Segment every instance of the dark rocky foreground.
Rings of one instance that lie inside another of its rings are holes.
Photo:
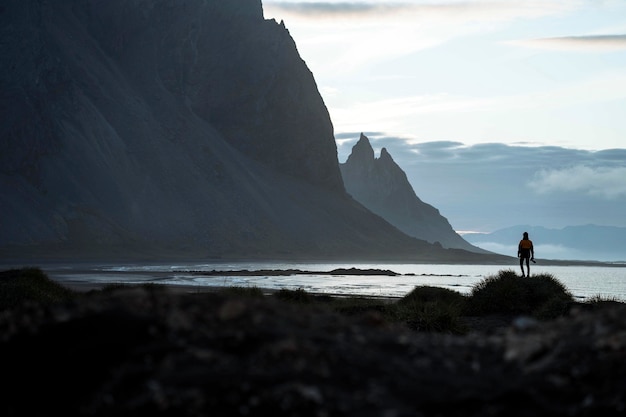
[[[321,416],[347,415],[370,416],[584,416],[588,415],[615,416],[626,413],[626,306],[619,304],[588,311],[576,311],[569,317],[542,324],[519,320],[517,325],[461,336],[415,332],[383,323],[376,314],[354,317],[336,314],[320,306],[303,306],[282,302],[274,297],[244,298],[214,293],[180,293],[169,289],[135,288],[95,294],[48,307],[33,304],[0,313],[0,362],[4,384],[0,406],[1,416],[74,415],[162,415],[185,416],[276,415]]]

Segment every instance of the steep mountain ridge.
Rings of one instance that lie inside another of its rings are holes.
[[[312,76],[284,25],[263,17],[260,0],[205,1],[201,0],[67,0],[51,2],[10,0],[1,8],[0,19],[2,65],[0,71],[0,254],[4,258],[81,258],[86,259],[172,257],[205,258],[303,258],[461,260],[468,254],[446,252],[400,232],[345,194],[330,118]]]
[[[437,242],[444,247],[462,249],[480,253],[487,252],[470,244],[454,231],[447,219],[434,207],[420,200],[410,184],[404,171],[398,166],[385,148],[381,149],[379,158],[375,158],[374,151],[367,137],[362,133],[345,163],[339,164],[346,189],[355,199],[372,211],[385,219],[408,235],[434,243]]]

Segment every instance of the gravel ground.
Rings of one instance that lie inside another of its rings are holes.
[[[0,365],[4,382],[0,412],[2,416],[74,415],[97,416],[206,416],[273,415],[306,416],[623,416],[626,410],[626,307],[620,302],[590,311],[576,310],[570,316],[542,324],[518,317],[509,324],[500,318],[488,318],[474,324],[476,330],[464,336],[417,332],[384,322],[375,313],[352,317],[337,314],[322,306],[297,306],[272,297],[242,298],[216,293],[186,294],[168,289],[131,288],[79,298],[69,303],[45,307],[30,304],[16,310],[0,312]]]

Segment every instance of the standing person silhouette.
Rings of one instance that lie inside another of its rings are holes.
[[[520,267],[522,271],[522,277],[530,276],[530,260],[534,262],[534,249],[532,241],[530,240],[527,232],[523,232],[523,239],[519,241],[518,250],[518,256],[520,259]],[[527,270],[527,274],[524,276],[524,259],[525,261]]]

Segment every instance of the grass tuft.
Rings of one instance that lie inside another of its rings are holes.
[[[395,303],[392,313],[394,317],[395,321],[403,322],[414,330],[430,332],[443,332],[459,334],[467,331],[460,319],[461,313],[466,302],[466,297],[459,292],[443,288],[428,286],[419,286],[414,288],[411,292]]]
[[[617,305],[626,302],[618,297],[612,296],[606,296],[597,294],[585,300],[584,305],[596,308],[600,307]]]
[[[263,291],[259,288],[255,286],[248,287],[240,286],[229,286],[231,287],[226,287],[220,290],[220,293],[227,295],[232,295],[236,296],[256,298],[263,297],[264,295]]]
[[[312,296],[308,293],[302,288],[298,288],[294,290],[290,289],[285,289],[283,288],[275,293],[276,298],[280,299],[280,300],[292,302],[300,304],[309,304],[313,301]]]

